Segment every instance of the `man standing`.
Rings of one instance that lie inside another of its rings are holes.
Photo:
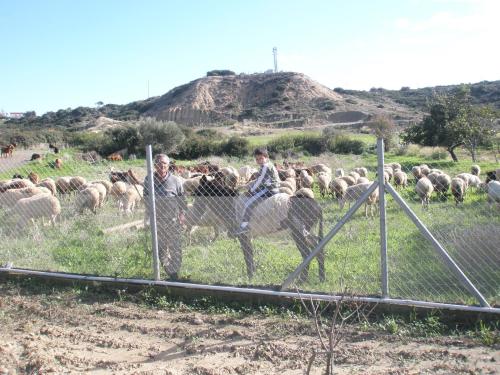
[[[187,210],[187,203],[184,193],[182,182],[178,177],[172,174],[169,170],[170,161],[167,155],[163,154],[157,154],[154,159],[154,163],[155,171],[153,175],[157,224],[157,234],[159,258],[169,278],[173,280],[177,280],[182,262],[182,249],[181,245],[182,225],[185,219],[184,215]],[[148,176],[145,177],[144,184],[144,195],[146,203],[149,203]]]

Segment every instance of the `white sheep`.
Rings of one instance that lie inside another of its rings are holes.
[[[498,208],[500,208],[500,181],[490,181],[487,186],[488,195],[487,200],[488,204],[490,208],[491,209],[496,202]]]
[[[388,181],[386,182],[390,182],[392,180],[394,173],[393,169],[392,168],[388,168],[384,167],[383,171],[388,174]]]
[[[349,185],[348,184],[344,179],[340,178],[336,178],[330,182],[330,190],[331,194],[335,196],[336,199],[341,199],[344,195]]]
[[[227,167],[221,168],[220,171],[224,176],[225,185],[235,188],[240,180],[240,176],[238,171],[233,167],[229,166]]]
[[[396,187],[397,188],[401,187],[406,188],[407,186],[407,180],[408,178],[406,173],[400,170],[398,170],[398,171],[394,173],[394,183]]]
[[[430,173],[441,174],[443,173],[442,170],[436,168],[432,168],[431,170],[430,168]]]
[[[359,177],[356,182],[356,184],[368,183],[371,181],[366,177]]]
[[[121,204],[121,200],[123,195],[126,193],[128,186],[129,185],[122,181],[116,181],[112,186],[110,191],[109,196],[115,199],[118,203],[118,207],[120,210],[122,209]]]
[[[439,195],[440,194],[444,196],[448,191],[451,185],[451,178],[449,175],[442,173],[437,176],[437,178],[435,188],[435,189]]]
[[[422,174],[426,176],[431,172],[431,170],[426,164],[422,164],[421,166],[420,164],[420,169]]]
[[[479,165],[472,165],[471,168],[471,174],[476,175],[474,176],[479,176],[481,172],[481,169]]]
[[[59,200],[48,192],[44,194],[38,194],[28,198],[20,199],[13,208],[13,211],[15,215],[19,216],[16,226],[17,229],[23,229],[29,221],[40,218],[48,218],[54,226],[57,217],[61,214],[61,206]]]
[[[317,174],[322,173],[320,172],[326,173],[331,175],[332,173],[332,172],[331,168],[330,168],[324,164],[320,163],[312,166],[309,168],[312,172],[312,173]]]
[[[464,179],[456,177],[451,180],[451,191],[457,206],[459,203],[463,203],[467,186],[467,184]]]
[[[478,190],[480,189],[481,183],[482,182],[479,177],[480,176],[475,175],[471,175],[469,179],[469,187],[473,187],[477,189]]]
[[[352,171],[347,175],[353,177],[356,182],[361,176],[360,175],[360,174],[354,171]]]
[[[0,192],[4,192],[11,189],[17,189],[29,187],[34,187],[35,185],[28,179],[20,179],[16,178],[14,179],[8,180],[3,182],[0,186]]]
[[[288,189],[292,191],[292,194],[296,189],[296,183],[294,179],[293,180],[293,181],[287,179],[287,180],[279,182],[279,186],[280,188],[284,188]]]
[[[107,194],[107,190],[105,185],[104,185],[100,182],[94,182],[90,184],[91,187],[95,187],[98,191],[99,193],[99,202],[98,206],[100,209],[103,205],[105,201]]]
[[[75,208],[78,213],[82,214],[86,210],[84,209],[89,209],[92,213],[96,214],[96,210],[99,205],[100,199],[99,190],[94,186],[89,186],[84,188],[78,192],[75,201]]]
[[[457,175],[456,178],[458,178],[462,179],[465,183],[465,189],[467,190],[471,183],[473,179],[473,175],[469,173],[461,173]]]
[[[431,182],[433,185],[434,189],[436,189],[437,180],[439,175],[441,175],[438,173],[432,172],[428,174],[427,177]]]
[[[430,199],[431,195],[434,190],[434,188],[430,180],[426,177],[421,177],[418,181],[416,185],[416,192],[419,197],[421,201],[421,203],[424,208],[428,208],[429,206]]]
[[[415,181],[417,181],[421,178],[423,177],[423,172],[422,174],[420,166],[413,166],[411,171],[413,176],[415,179]]]
[[[321,197],[323,197],[323,199],[328,192],[328,190],[331,180],[332,182],[332,178],[330,173],[320,172],[317,176],[317,180],[319,187]]]
[[[10,189],[0,194],[0,207],[4,207],[9,208],[14,207],[19,200],[41,194],[46,193],[50,194],[50,190],[46,188],[42,187],[25,187],[27,188],[14,189]]]
[[[239,168],[238,171],[240,178],[240,183],[242,183],[244,184],[251,180],[251,176],[258,170],[250,166],[246,165]]]
[[[83,189],[87,182],[85,178],[80,176],[73,176],[75,177],[71,177],[70,180],[69,185],[70,191],[78,191]]]
[[[193,194],[200,184],[201,179],[203,175],[200,176],[192,177],[184,180],[182,183],[184,191],[186,195],[190,195]]]
[[[55,183],[57,192],[62,195],[62,194],[66,194],[70,192],[71,190],[70,184],[71,180],[71,177],[67,176],[61,176],[56,179]]]
[[[303,188],[312,188],[314,181],[312,176],[310,176],[306,170],[301,170],[300,175],[300,186]]]
[[[46,178],[42,180],[35,186],[40,187],[44,187],[50,190],[51,194],[55,196],[57,192],[57,190],[55,182],[52,178]]]
[[[400,163],[394,162],[392,163],[390,163],[390,164],[394,171],[398,170],[402,170],[402,167]]]
[[[92,182],[93,184],[96,183],[102,184],[106,189],[106,194],[109,194],[112,187],[113,183],[112,183],[108,180],[96,180]]]
[[[356,184],[356,180],[351,176],[343,176],[339,178],[343,179],[349,186],[352,186]]]
[[[345,175],[344,170],[343,168],[337,168],[335,171],[335,177],[343,177]]]
[[[141,200],[143,196],[143,189],[141,185],[129,185],[125,193],[121,197],[122,202],[121,202],[120,206],[126,214],[132,213],[137,205],[140,204]]]
[[[358,200],[363,194],[373,183],[364,183],[350,186],[346,189],[345,193],[341,199],[339,199],[339,206],[341,211],[347,202],[353,202]],[[373,209],[378,201],[379,193],[379,189],[375,189],[368,197],[365,203],[365,217],[368,217],[368,210],[370,210],[370,215],[373,216]]]
[[[301,188],[295,192],[295,196],[300,197],[302,197],[314,199],[314,192],[309,188]]]
[[[367,168],[363,167],[358,167],[353,169],[355,170],[354,171],[358,173],[361,177],[368,177],[368,172]]]

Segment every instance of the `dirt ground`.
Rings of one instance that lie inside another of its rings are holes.
[[[187,308],[169,309],[152,308],[137,302],[125,301],[121,298],[91,297],[73,289],[40,291],[25,290],[17,284],[0,282],[0,374],[49,373],[134,374],[197,374],[201,375],[230,374],[303,374],[312,349],[319,345],[309,320],[303,318],[256,314],[206,313]],[[400,337],[372,329],[350,326],[344,341],[335,351],[336,374],[500,374],[500,347],[483,346],[478,340],[455,335],[430,338],[416,338]],[[325,364],[324,359],[320,358],[314,362],[312,374],[321,374]]]

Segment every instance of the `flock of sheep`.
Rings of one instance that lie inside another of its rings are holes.
[[[96,213],[103,205],[106,199],[110,198],[116,202],[119,211],[129,215],[143,200],[143,185],[135,178],[129,178],[124,172],[118,180],[111,175],[111,181],[105,180],[88,181],[80,176],[39,179],[35,173],[30,173],[27,178],[15,178],[5,181],[0,181],[0,208],[8,209],[17,219],[17,228],[22,228],[32,219],[45,218],[54,223],[61,212],[60,198],[74,196],[72,208],[80,214],[87,210]],[[341,210],[348,203],[357,200],[372,184],[368,177],[368,169],[364,167],[355,168],[347,173],[341,167],[333,170],[324,164],[317,164],[309,167],[289,165],[278,168],[280,179],[280,192],[292,195],[314,198],[313,185],[317,184],[322,199],[329,196],[336,198]],[[472,188],[486,192],[490,206],[494,204],[500,205],[500,169],[489,175],[493,181],[482,182],[480,166],[472,166],[470,173],[460,173],[453,178],[442,171],[423,164],[412,168],[410,177],[415,184],[415,191],[421,201],[423,206],[427,208],[432,194],[444,196],[450,191],[455,200],[456,204],[463,203],[466,192]],[[244,166],[238,169],[231,167],[218,168],[217,172],[209,174],[208,178],[218,178],[226,185],[245,191],[255,178],[257,170],[249,166]],[[393,183],[397,189],[408,187],[410,179],[398,162],[384,165],[384,181]],[[193,194],[205,174],[193,173],[188,170],[175,171],[183,181],[184,189],[187,195]],[[365,207],[365,216],[372,215],[378,201],[378,188],[367,199]],[[200,217],[195,213],[188,212],[188,227],[203,225],[204,218]]]
[[[15,217],[17,230],[24,228],[29,222],[35,219],[49,219],[54,225],[61,212],[61,204],[60,200],[74,197],[72,208],[81,215],[86,209],[96,214],[98,208],[102,207],[107,197],[113,198],[117,203],[119,210],[128,214],[141,202],[143,194],[143,186],[136,184],[128,184],[122,181],[112,182],[105,180],[98,180],[89,182],[83,177],[79,176],[69,177],[47,178],[40,180],[35,173],[30,173],[27,178],[16,178],[5,181],[0,181],[0,208],[7,209],[11,215]]]

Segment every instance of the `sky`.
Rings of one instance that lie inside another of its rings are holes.
[[[229,69],[239,73],[259,73],[273,68],[273,46],[278,50],[278,70],[299,72],[330,88],[368,90],[373,87],[396,89],[407,86],[412,88],[500,80],[500,22],[500,0],[255,0],[143,0],[139,1],[119,0],[44,0],[0,0],[0,111],[9,112],[37,111],[38,116],[48,111],[85,106],[95,106],[97,102],[123,104],[164,94],[175,87],[204,76],[208,70]]]

